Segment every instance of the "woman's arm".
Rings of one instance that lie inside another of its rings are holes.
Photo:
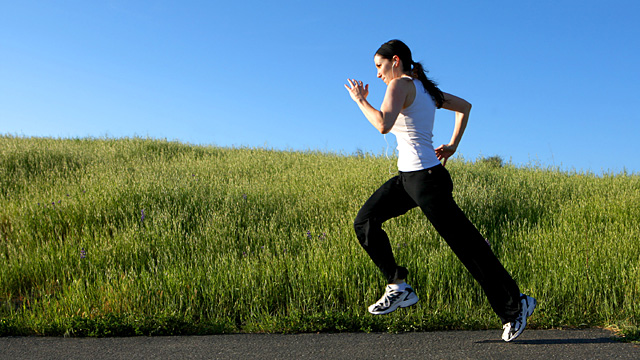
[[[439,160],[444,159],[443,165],[446,165],[447,159],[455,153],[466,128],[471,108],[471,104],[465,100],[456,96],[444,92],[444,101],[442,108],[456,112],[455,113],[455,127],[449,144],[444,144],[435,149],[436,154]]]
[[[349,92],[352,98],[358,105],[360,109],[368,120],[380,133],[385,134],[391,130],[404,104],[410,89],[408,85],[412,85],[412,83],[407,81],[393,81],[389,84],[380,110],[375,109],[366,99],[368,95],[368,84],[363,86],[363,82],[359,81],[348,79],[349,85],[344,86]]]

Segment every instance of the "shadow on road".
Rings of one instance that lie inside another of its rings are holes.
[[[592,344],[615,343],[619,342],[609,337],[602,337],[600,338],[573,338],[569,339],[563,338],[536,339],[526,340],[517,339],[512,342],[512,344],[529,345],[556,345],[579,344]],[[475,342],[478,344],[493,343],[505,343],[501,340],[483,340]]]

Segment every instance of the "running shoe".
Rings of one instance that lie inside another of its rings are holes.
[[[527,318],[532,315],[537,304],[536,299],[527,295],[521,294],[521,311],[516,320],[512,322],[509,322],[503,325],[503,333],[502,338],[504,341],[509,342],[517,338],[524,330],[526,326],[527,322]]]
[[[385,294],[373,305],[369,306],[368,311],[374,315],[380,315],[387,314],[394,311],[399,307],[406,307],[414,305],[418,302],[418,297],[410,286],[407,286],[404,291],[398,291],[393,289],[388,285],[385,290]]]

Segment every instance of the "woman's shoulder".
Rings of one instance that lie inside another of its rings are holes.
[[[391,81],[392,83],[395,82],[407,84],[413,83],[414,79],[415,80],[413,77],[406,76],[402,76],[397,78],[396,78]]]
[[[416,97],[416,88],[413,78],[405,76],[391,80],[389,88],[392,93],[401,94],[405,98],[402,109],[405,109],[412,105]]]
[[[409,77],[403,77],[405,76],[397,78],[396,78],[392,80],[389,84],[390,87],[393,87],[405,89],[410,89],[412,88],[414,83],[413,78]]]

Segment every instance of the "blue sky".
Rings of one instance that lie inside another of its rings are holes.
[[[626,171],[640,173],[640,117],[636,108],[640,94],[638,1],[429,1],[403,2],[379,1],[138,1],[134,0],[90,1],[0,1],[0,134],[54,137],[152,137],[205,145],[263,147],[288,150],[316,150],[350,154],[358,150],[380,154],[393,152],[394,136],[386,136],[391,148],[362,115],[343,86],[347,78],[358,78],[370,84],[370,103],[379,108],[386,87],[377,77],[372,55],[383,42],[395,38],[405,41],[444,91],[463,97],[473,104],[469,125],[457,153],[469,160],[496,155],[517,165],[535,164],[596,173]],[[454,114],[441,109],[436,116],[434,145],[448,142],[454,123]]]

